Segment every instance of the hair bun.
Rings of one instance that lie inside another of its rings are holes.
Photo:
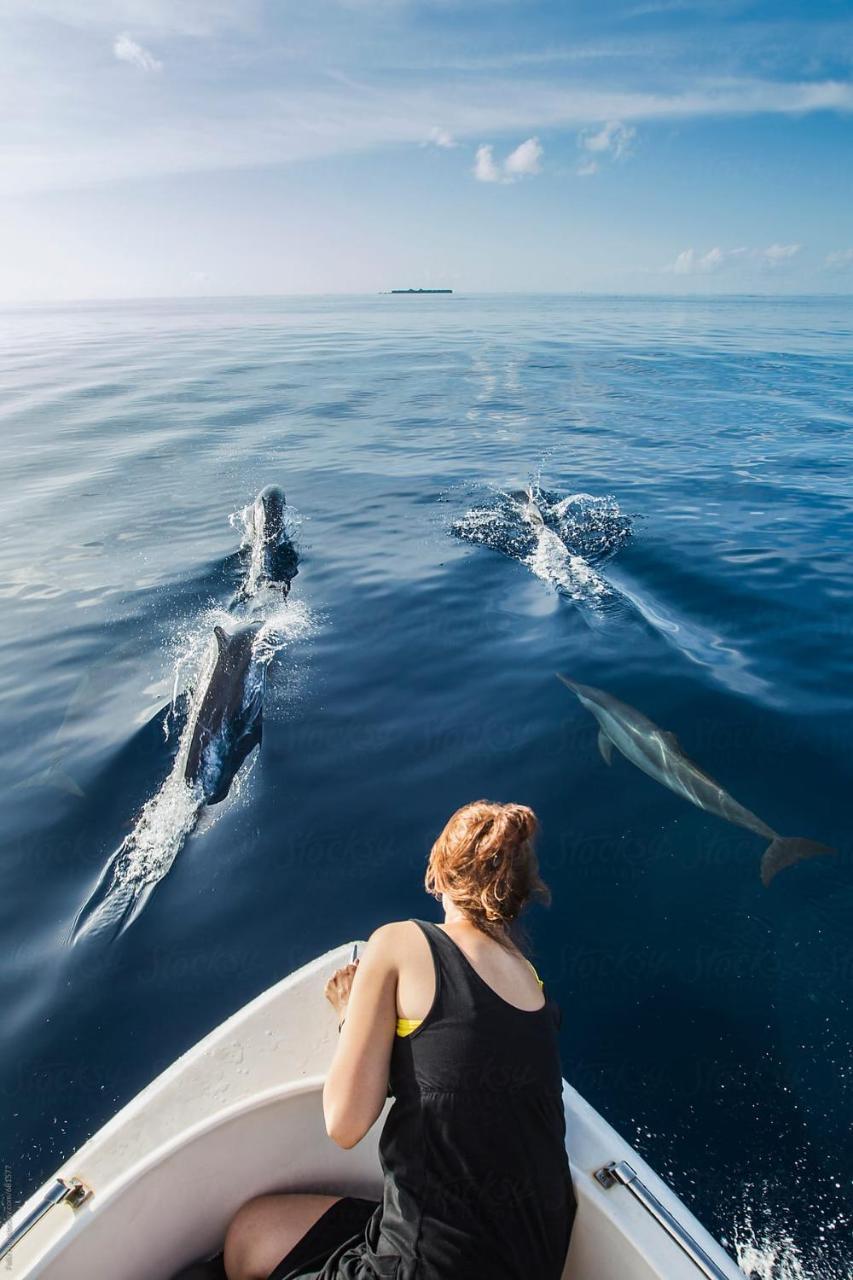
[[[540,877],[533,843],[538,830],[538,819],[528,806],[480,800],[464,806],[453,814],[432,849],[425,879],[427,891],[436,894],[447,892],[459,908],[476,925],[501,940],[506,926],[515,921],[529,900],[551,901],[549,890]]]

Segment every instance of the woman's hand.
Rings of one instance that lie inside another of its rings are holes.
[[[325,985],[324,995],[336,1011],[339,1023],[345,1015],[358,962],[356,961],[336,970]]]

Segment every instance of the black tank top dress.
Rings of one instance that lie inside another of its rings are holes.
[[[558,1041],[559,1009],[549,998],[541,1009],[524,1012],[505,1001],[481,978],[452,938],[435,924],[417,920],[430,945],[435,969],[435,997],[428,1015],[410,1035],[394,1037],[389,1092],[395,1098],[379,1140],[384,1183],[382,1203],[347,1196],[324,1214],[276,1269],[270,1280],[548,1280],[561,1280],[576,1206],[565,1145],[565,1122]]]

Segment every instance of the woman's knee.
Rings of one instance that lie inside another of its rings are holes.
[[[271,1268],[264,1270],[269,1254],[267,1239],[274,1202],[281,1197],[263,1194],[248,1201],[236,1213],[228,1226],[224,1248],[224,1262],[228,1280],[266,1280]]]
[[[334,1196],[298,1193],[257,1196],[240,1207],[230,1224],[225,1239],[224,1260],[228,1280],[265,1280],[311,1226],[339,1197]]]

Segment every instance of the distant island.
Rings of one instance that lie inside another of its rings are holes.
[[[422,294],[452,294],[453,290],[450,288],[409,288],[405,289],[395,289],[389,290],[390,294],[401,294],[408,295],[413,294],[417,295]]]

